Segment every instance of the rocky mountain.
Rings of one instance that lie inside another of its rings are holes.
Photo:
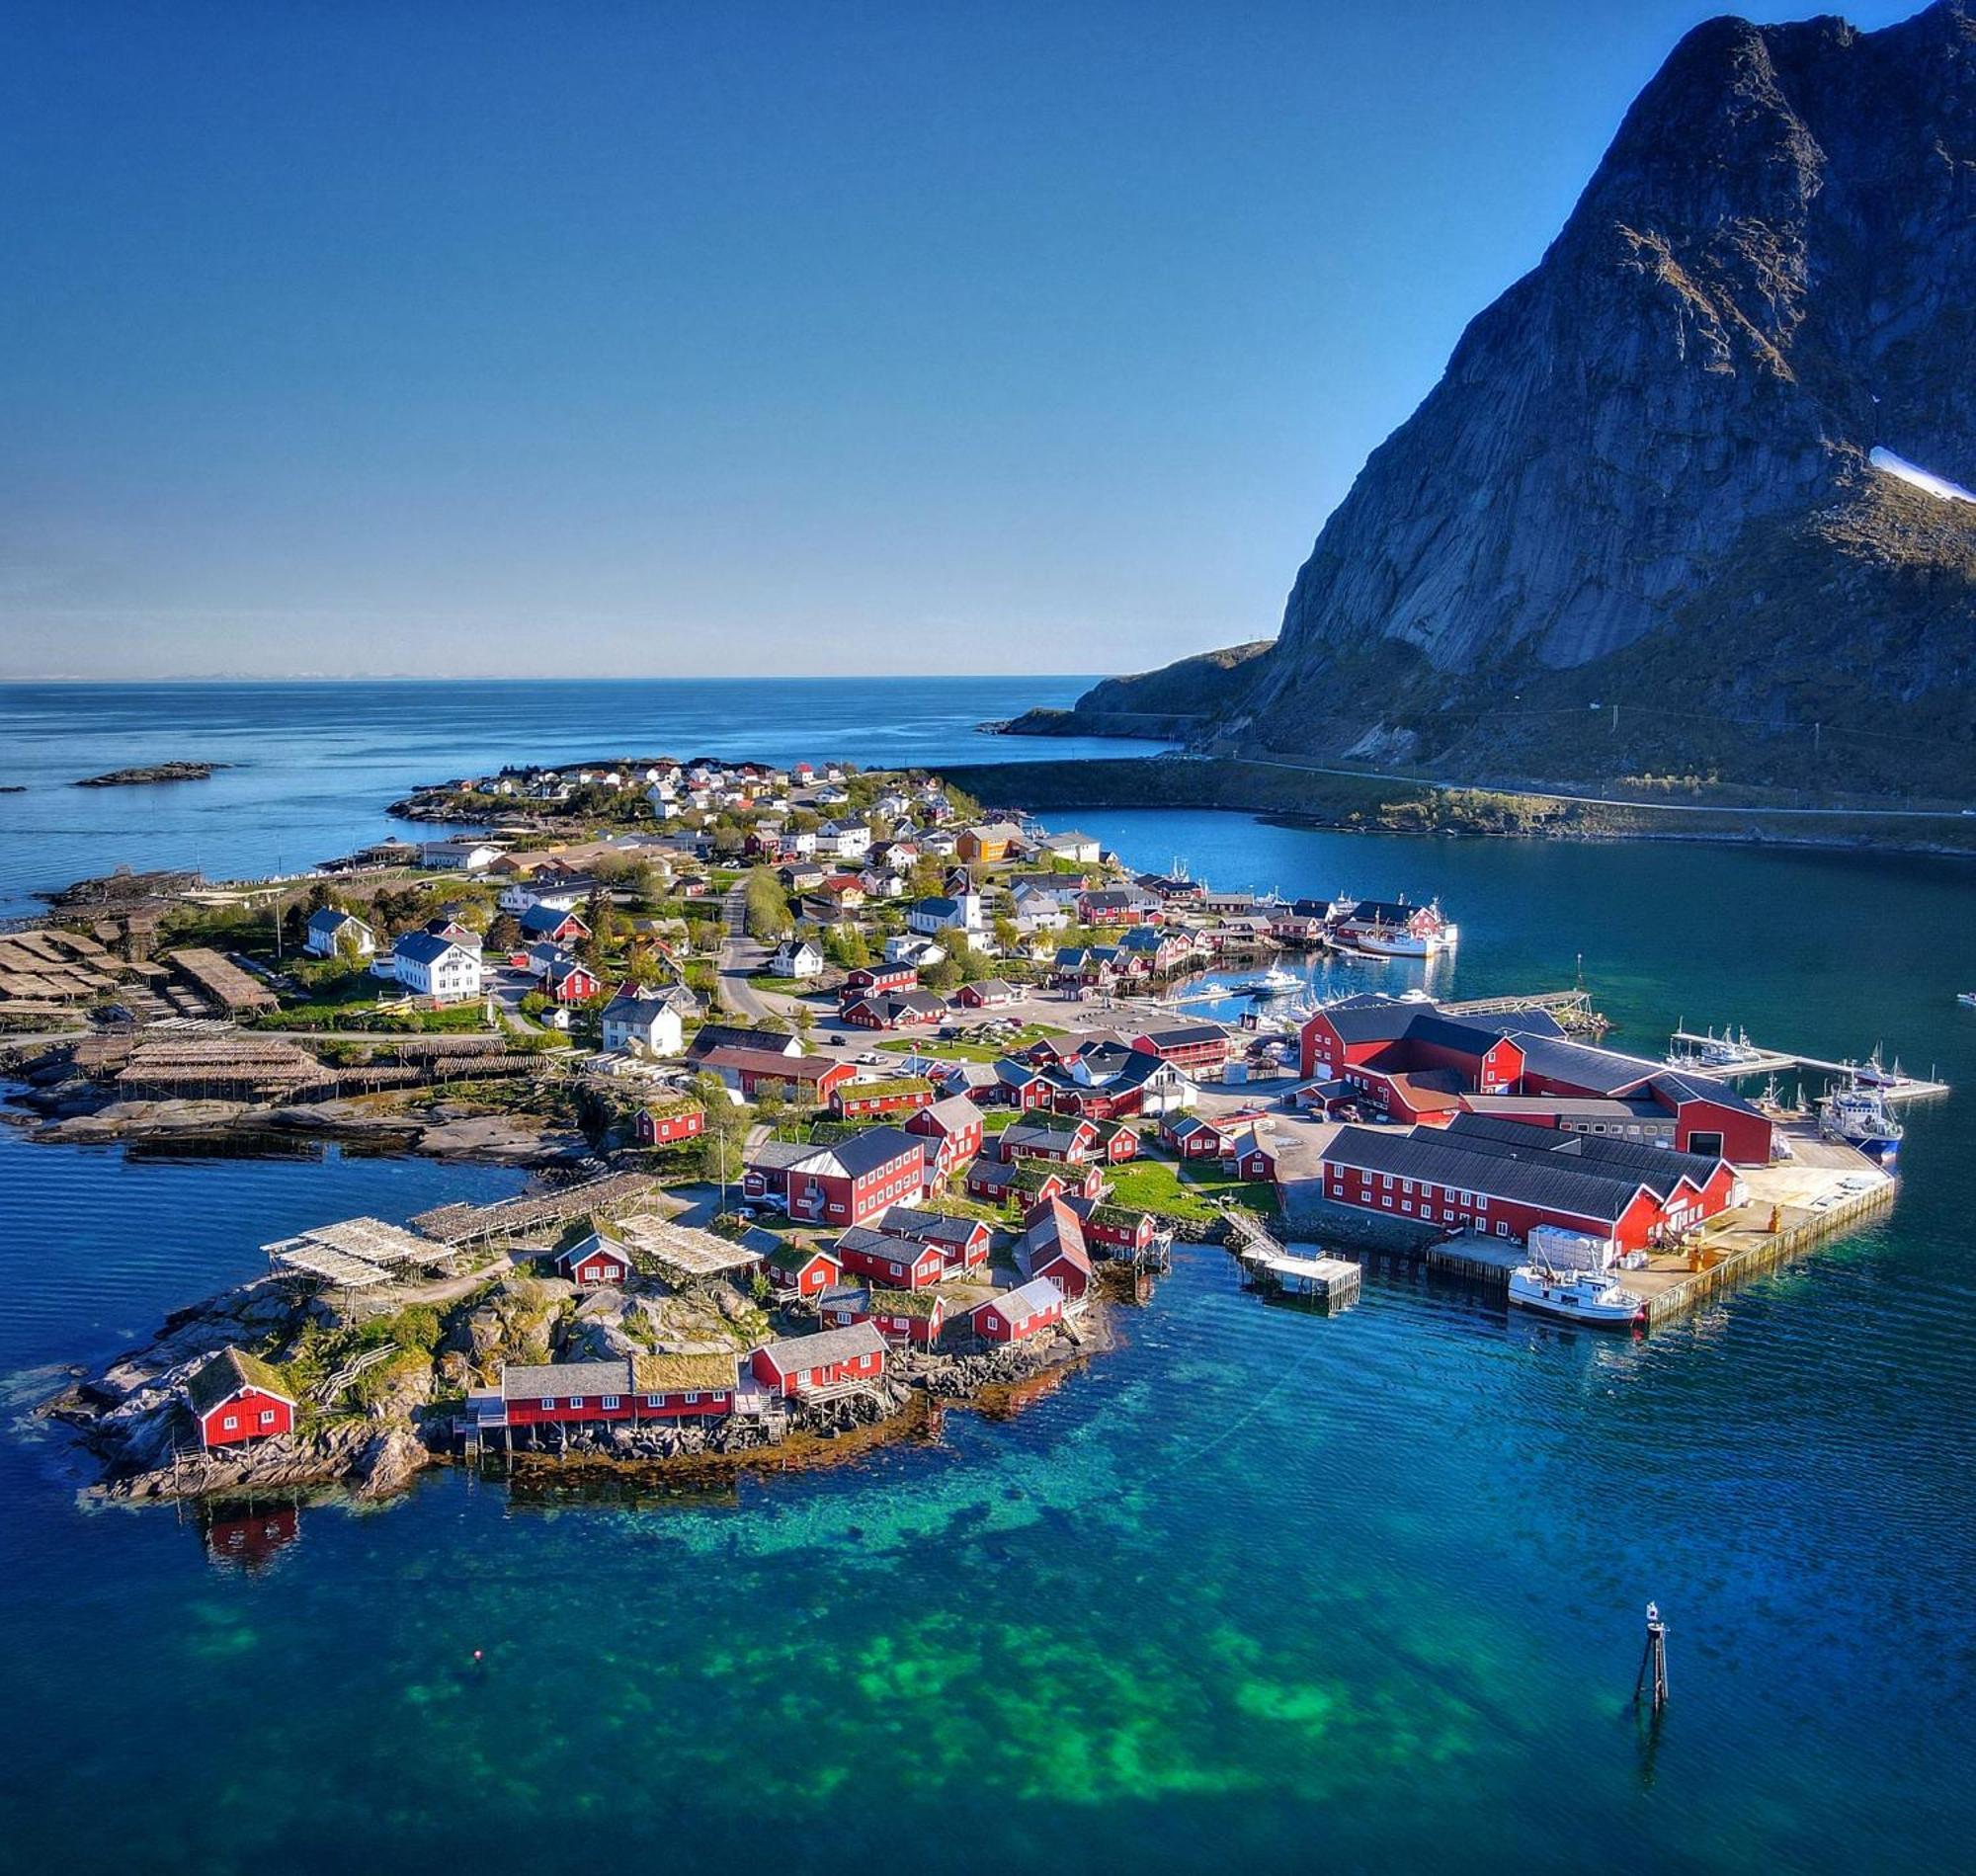
[[[1969,0],[1940,0],[1906,22],[1866,35],[1832,17],[1776,27],[1717,19],[1690,32],[1635,103],[1562,231],[1537,266],[1473,320],[1425,403],[1371,456],[1296,577],[1276,650],[1242,665],[1241,694],[1218,706],[1218,732],[1227,746],[1436,764],[1450,773],[1563,776],[1658,770],[1795,781],[1842,767],[1858,786],[1958,785],[1976,774],[1976,502],[1923,489],[1884,453],[1976,488],[1976,26]]]

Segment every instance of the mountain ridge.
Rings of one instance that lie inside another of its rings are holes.
[[[1881,787],[1959,787],[1975,777],[1976,507],[1924,493],[1870,463],[1877,446],[1958,484],[1976,483],[1976,29],[1966,0],[1939,0],[1906,21],[1866,34],[1832,16],[1777,26],[1714,19],[1686,34],[1628,111],[1570,215],[1537,264],[1468,323],[1439,383],[1369,457],[1295,577],[1275,650],[1248,657],[1187,739],[1200,746],[1530,775],[1662,769],[1798,782],[1836,761]],[[1082,697],[1064,726],[1089,734],[1129,695],[1171,689],[1143,678]]]

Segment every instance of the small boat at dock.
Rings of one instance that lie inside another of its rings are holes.
[[[1304,978],[1278,965],[1273,965],[1244,987],[1250,995],[1260,998],[1273,998],[1307,990],[1309,986]]]
[[[1605,1274],[1587,1270],[1558,1269],[1545,1263],[1533,1263],[1515,1267],[1508,1280],[1509,1302],[1545,1315],[1604,1328],[1628,1328],[1643,1325],[1646,1317],[1645,1299]]]
[[[1818,1102],[1821,1129],[1827,1136],[1852,1146],[1884,1166],[1894,1161],[1905,1129],[1888,1108],[1883,1087],[1863,1082],[1855,1074],[1850,1084],[1827,1093]]]

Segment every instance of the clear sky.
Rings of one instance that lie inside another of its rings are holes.
[[[1682,0],[1133,4],[602,3],[247,0],[225,5],[13,0],[0,27],[0,675],[696,674],[1125,670],[1275,631],[1293,572],[1366,453],[1429,390],[1465,320],[1541,255],[1632,98],[1686,28],[1718,9]],[[1868,0],[1849,16],[1873,28],[1916,9]]]

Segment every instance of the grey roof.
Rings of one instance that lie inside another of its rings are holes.
[[[1357,1126],[1344,1126],[1323,1150],[1323,1163],[1414,1180],[1607,1223],[1616,1222],[1646,1179],[1610,1177],[1612,1169],[1542,1154],[1513,1156],[1456,1144],[1438,1129],[1421,1129],[1402,1135]]]
[[[857,1178],[910,1155],[923,1158],[926,1142],[896,1126],[880,1126],[864,1130],[829,1144],[814,1144],[796,1149],[794,1158],[769,1158],[770,1153],[788,1144],[770,1141],[750,1157],[750,1165],[782,1166],[811,1172]]]
[[[521,916],[519,924],[525,935],[533,936],[553,934],[566,922],[574,919],[582,924],[581,916],[572,910],[557,908],[542,904],[535,904],[529,907]]]
[[[527,1366],[503,1365],[500,1390],[504,1400],[587,1398],[604,1395],[624,1396],[634,1392],[631,1364],[628,1358]]]
[[[1609,1096],[1620,1095],[1649,1082],[1664,1070],[1660,1064],[1586,1044],[1521,1029],[1512,1032],[1512,1036],[1524,1055],[1525,1072],[1572,1084],[1581,1092]]]
[[[768,1051],[779,1054],[801,1053],[801,1043],[791,1034],[727,1024],[707,1023],[696,1034],[689,1050],[690,1059],[698,1061],[716,1048],[731,1047]]]
[[[888,1236],[907,1238],[930,1244],[965,1246],[977,1232],[986,1228],[982,1221],[966,1217],[933,1212],[909,1206],[895,1205],[887,1209],[880,1221],[880,1230]]]
[[[950,1131],[960,1131],[970,1126],[980,1124],[984,1118],[980,1109],[966,1095],[953,1095],[936,1101],[920,1111],[924,1116],[940,1123]]]
[[[814,1144],[771,1139],[763,1142],[748,1154],[747,1163],[749,1167],[768,1170],[786,1169],[800,1165],[820,1151]]]
[[[348,912],[338,908],[325,906],[313,913],[307,922],[307,930],[312,933],[328,934],[336,931],[346,924],[354,924],[368,930],[363,920]]]
[[[1064,1299],[1062,1287],[1051,1277],[1033,1277],[1018,1286],[986,1300],[976,1308],[980,1310],[991,1309],[1010,1318],[1032,1315],[1048,1307],[1061,1305]]]
[[[606,1021],[647,1021],[653,1017],[667,1012],[672,1006],[661,1000],[620,992],[604,1007],[601,1019]]]
[[[871,1324],[866,1323],[770,1343],[761,1351],[780,1369],[785,1372],[833,1365],[872,1353],[883,1353],[885,1346],[884,1338]]]
[[[1699,1186],[1715,1174],[1721,1162],[1715,1157],[1672,1150],[1648,1143],[1536,1125],[1514,1119],[1475,1113],[1457,1113],[1442,1130],[1442,1136],[1465,1147],[1523,1157],[1540,1156],[1552,1161],[1567,1160],[1588,1173],[1648,1183],[1663,1196],[1685,1176]]]
[[[1693,1100],[1707,1101],[1739,1112],[1759,1115],[1762,1111],[1725,1082],[1687,1071],[1665,1071],[1653,1076],[1648,1085],[1655,1092],[1678,1102]]]

